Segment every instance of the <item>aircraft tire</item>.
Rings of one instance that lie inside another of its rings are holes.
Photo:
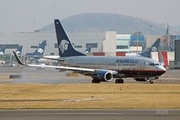
[[[121,79],[116,79],[115,83],[122,83],[123,85],[124,81],[124,80],[120,78]]]
[[[100,80],[96,79],[94,79],[93,78],[92,83],[100,83]]]
[[[153,84],[153,81],[151,80],[148,82],[151,84]]]

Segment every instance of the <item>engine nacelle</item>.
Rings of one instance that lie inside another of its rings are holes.
[[[97,71],[95,75],[92,77],[101,81],[111,81],[113,78],[113,76],[111,72],[107,71]]]

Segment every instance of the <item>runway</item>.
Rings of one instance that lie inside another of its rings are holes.
[[[50,109],[46,110],[45,109],[41,110],[0,110],[0,120],[2,119],[11,120],[25,120],[23,119],[32,120],[36,119],[41,120],[61,120],[59,119],[66,120],[121,120],[119,119],[128,120],[145,120],[143,119],[150,120],[179,120],[180,116],[180,109]],[[75,77],[67,77],[66,74],[71,72],[67,71],[68,72],[59,72],[58,70],[52,69],[38,70],[35,68],[28,68],[18,69],[14,67],[6,68],[1,67],[0,72],[1,75],[10,74],[18,74],[22,75],[22,79],[0,79],[0,83],[3,84],[17,84],[21,83],[48,84],[77,84],[81,83],[83,84],[87,84],[91,83],[92,78],[91,77],[81,76],[82,75]],[[153,84],[180,84],[180,70],[167,70],[167,72],[162,76],[161,76],[159,80],[155,80]],[[125,78],[125,83],[132,83],[139,84],[139,82],[137,82],[131,78]],[[99,84],[115,84],[113,79],[113,81],[109,82],[103,82]],[[146,84],[148,83],[140,82],[140,84]]]
[[[0,119],[13,120],[25,120],[23,119],[30,120],[55,120],[122,120],[120,119],[127,120],[179,120],[180,116],[180,110],[174,109],[132,109],[134,110],[128,109],[106,109],[101,110],[97,109],[79,109],[81,110],[73,109],[68,110],[70,109],[61,110],[63,109],[60,109],[56,110],[9,110],[6,111],[2,110],[0,112]]]

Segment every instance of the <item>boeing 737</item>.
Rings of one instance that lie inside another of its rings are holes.
[[[34,59],[34,58],[42,56],[44,53],[45,48],[46,44],[46,40],[42,41],[41,45],[40,43],[37,49],[36,48],[35,52],[31,53],[27,53],[24,55],[30,57],[30,59]]]
[[[91,51],[91,46],[89,46],[89,48],[88,46],[84,52],[85,53],[90,53]]]
[[[65,32],[59,20],[55,19],[54,21],[56,32],[58,47],[59,52],[59,56],[65,60],[67,62],[68,66],[50,66],[46,65],[42,67],[49,68],[54,68],[64,70],[68,70],[73,71],[77,73],[92,77],[92,83],[109,82],[113,80],[113,78],[116,78],[115,83],[124,83],[123,77],[124,78],[129,78],[127,77],[133,78],[137,81],[147,81],[152,84],[154,79],[158,79],[159,77],[160,76],[166,72],[166,70],[158,61],[148,58],[144,57],[140,57],[134,56],[135,57],[121,56],[112,56],[114,57],[106,56],[87,56],[84,54],[76,50],[75,49],[72,44]],[[17,55],[13,52],[14,53],[19,64],[25,65],[33,67],[40,67],[40,65],[27,64],[23,63],[18,59]]]
[[[24,46],[20,45],[15,52],[17,54],[15,55],[21,56],[22,51],[22,47]]]
[[[57,61],[61,64],[63,64],[64,61],[62,57],[61,59],[59,55],[46,55],[41,57],[40,57],[38,61],[39,62],[52,62]],[[89,48],[88,46],[84,52],[86,55],[86,53],[90,53],[91,51],[91,46],[89,46]]]
[[[141,56],[151,58],[151,52],[158,52],[158,51],[160,44],[160,38],[158,38],[150,48],[143,52],[139,54]]]
[[[151,52],[157,52],[159,48],[160,44],[160,39],[158,38],[151,47],[147,49],[147,50],[143,52],[138,54],[138,55],[135,53],[126,53],[126,56],[132,56],[130,57],[134,56],[138,56],[151,58]]]
[[[4,55],[5,53],[5,46],[1,48],[0,49],[0,55]]]

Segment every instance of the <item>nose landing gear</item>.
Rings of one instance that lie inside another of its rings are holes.
[[[153,81],[151,80],[147,81],[151,84],[153,84]]]

